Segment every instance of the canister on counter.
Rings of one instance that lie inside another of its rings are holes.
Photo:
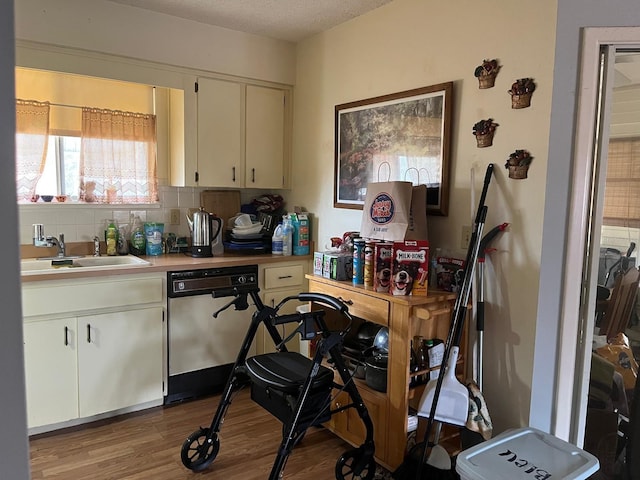
[[[354,239],[353,262],[353,285],[364,285],[364,258],[365,240],[361,238]]]
[[[375,241],[365,241],[364,256],[364,284],[365,288],[373,288],[374,270],[374,249]]]

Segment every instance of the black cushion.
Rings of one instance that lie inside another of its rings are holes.
[[[290,393],[296,393],[304,383],[310,372],[313,362],[308,358],[296,352],[278,352],[253,356],[246,361],[246,369],[253,382],[263,386],[273,388]],[[333,371],[321,365],[311,387],[311,390],[330,388],[333,381]]]

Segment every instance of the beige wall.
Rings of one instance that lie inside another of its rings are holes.
[[[334,105],[454,80],[453,138],[450,206],[449,217],[430,217],[429,232],[432,246],[450,249],[463,255],[459,250],[462,225],[471,225],[471,171],[475,176],[474,189],[478,198],[487,164],[493,162],[496,166],[487,201],[489,211],[487,229],[503,222],[510,222],[509,230],[494,245],[499,250],[492,254],[486,273],[485,392],[498,431],[528,423],[535,330],[551,100],[555,36],[556,0],[546,0],[534,3],[494,1],[475,2],[467,0],[448,2],[417,0],[396,0],[390,4],[299,44],[297,52],[297,75],[294,108],[293,188],[291,203],[304,205],[316,217],[315,240],[321,249],[329,238],[360,227],[361,212],[333,208],[334,136]],[[513,111],[507,91],[514,80],[531,76],[538,85],[530,108]],[[503,164],[511,151],[521,148],[529,150],[534,158],[527,180],[509,180]],[[503,66],[494,88],[480,91],[473,71],[485,58],[497,58]],[[478,149],[471,131],[474,122],[490,117],[499,124],[493,147]]]

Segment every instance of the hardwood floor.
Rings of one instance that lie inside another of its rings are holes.
[[[205,472],[195,473],[185,468],[180,459],[180,451],[184,439],[200,426],[209,426],[218,403],[219,396],[196,400],[168,407],[159,407],[62,431],[39,435],[30,439],[32,479],[151,480],[223,479],[228,480],[267,480],[281,439],[282,424],[263,409],[250,400],[248,390],[243,390],[235,398],[227,413],[220,435],[220,450],[214,463]],[[285,479],[333,479],[336,460],[350,446],[323,428],[311,428],[290,456],[284,474]]]

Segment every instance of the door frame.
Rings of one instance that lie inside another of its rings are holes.
[[[640,27],[589,27],[582,30],[582,48],[580,68],[571,180],[569,217],[565,247],[566,257],[563,271],[561,317],[554,401],[555,409],[552,428],[556,436],[567,439],[579,446],[583,445],[586,420],[586,410],[595,304],[595,285],[597,277],[597,262],[592,262],[594,245],[599,245],[600,233],[596,226],[601,224],[601,218],[594,214],[596,224],[592,223],[592,213],[602,209],[602,199],[597,199],[602,187],[595,182],[598,167],[593,163],[598,143],[605,146],[608,141],[609,126],[607,109],[599,110],[601,102],[600,85],[609,86],[607,77],[611,75],[611,66],[600,75],[601,50],[608,46],[609,56],[618,48],[640,47]]]

